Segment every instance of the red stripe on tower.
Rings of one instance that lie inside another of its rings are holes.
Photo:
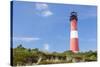
[[[77,18],[77,13],[75,12],[71,12],[70,20],[71,26],[70,39],[70,50],[75,53],[77,53],[79,50],[78,41],[78,37],[77,24],[78,19]]]

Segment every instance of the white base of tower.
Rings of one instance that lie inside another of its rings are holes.
[[[72,51],[75,53],[79,53],[79,51]]]

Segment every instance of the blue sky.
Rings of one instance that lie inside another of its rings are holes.
[[[69,22],[70,13],[73,11],[77,12],[78,16],[78,29],[79,41],[79,45],[80,51],[97,50],[97,28],[97,7],[95,6],[80,5],[62,4],[57,4],[34,2],[15,1],[14,1],[13,8],[13,47],[15,48],[17,45],[22,44],[24,47],[29,48],[39,48],[41,50],[46,50],[52,52],[54,51],[61,52],[68,50],[69,50],[70,44],[70,20]]]

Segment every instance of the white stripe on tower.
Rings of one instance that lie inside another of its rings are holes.
[[[70,35],[72,35],[69,37],[74,38],[78,38],[78,31],[76,30],[72,30]]]

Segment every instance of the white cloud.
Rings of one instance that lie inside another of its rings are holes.
[[[13,37],[13,40],[16,41],[27,41],[25,42],[36,41],[40,39],[41,38],[31,37]]]
[[[47,44],[44,44],[44,49],[48,51],[49,49],[49,44],[45,43]]]
[[[36,3],[36,8],[37,10],[41,10],[48,9],[48,5],[43,3]]]
[[[43,3],[36,3],[36,5],[37,13],[41,15],[42,16],[47,17],[53,15],[53,14],[50,10],[47,4]]]
[[[44,16],[49,16],[54,14],[50,11],[48,9],[47,11],[43,11],[42,14]]]

